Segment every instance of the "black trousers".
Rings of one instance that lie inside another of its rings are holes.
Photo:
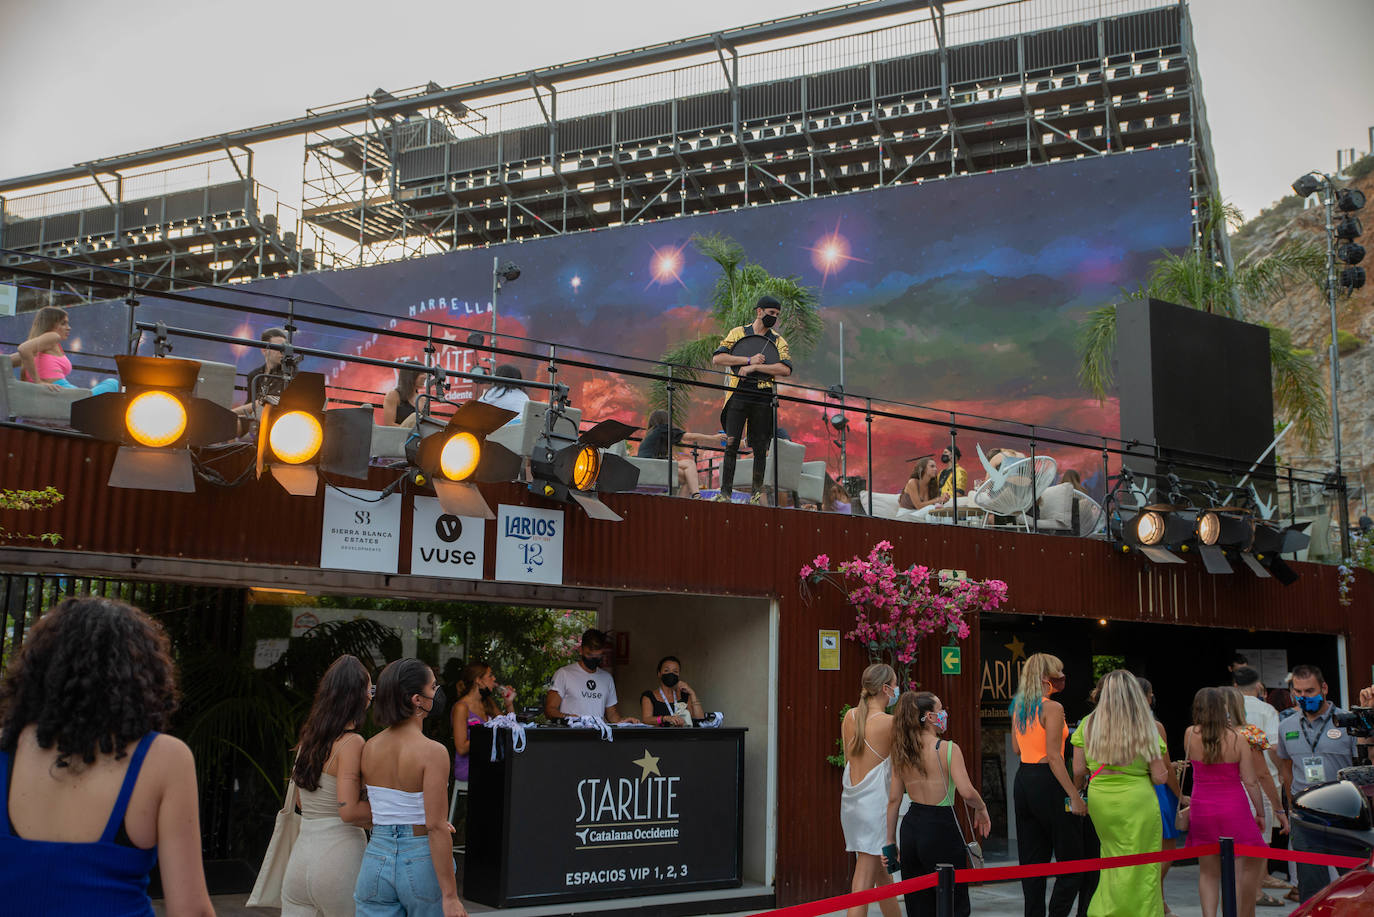
[[[1297,882],[1300,899],[1304,902],[1314,896],[1332,881],[1334,877],[1344,871],[1333,867],[1301,863],[1296,863]],[[1333,848],[1322,834],[1306,827],[1302,821],[1295,819],[1290,838],[1291,850],[1320,853],[1340,854],[1349,852]]]
[[[1047,763],[1021,764],[1014,779],[1014,801],[1016,824],[1018,862],[1023,865],[1080,859],[1084,850],[1082,818],[1065,811],[1065,794]],[[1080,895],[1083,878],[1082,873],[1056,877],[1049,904],[1049,917],[1069,917],[1076,896]],[[1046,917],[1045,893],[1047,877],[1022,879],[1025,917]]]
[[[721,418],[727,441],[722,467],[721,493],[728,495],[732,492],[739,445],[747,430],[747,440],[754,459],[752,474],[752,492],[757,493],[763,490],[767,456],[773,433],[773,416],[770,390],[738,391],[728,399],[722,411]]]
[[[947,863],[961,869],[968,866],[967,850],[956,822],[953,806],[921,805],[913,802],[901,823],[899,838],[899,855],[903,880],[934,872],[938,865]],[[936,888],[904,895],[907,917],[936,917]],[[968,887],[962,884],[955,887],[954,917],[969,917],[971,909]]]

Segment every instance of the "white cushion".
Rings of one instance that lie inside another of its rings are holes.
[[[1074,487],[1069,481],[1049,487],[1039,496],[1039,516],[1042,523],[1057,529],[1068,529],[1072,523],[1072,513],[1074,494]]]

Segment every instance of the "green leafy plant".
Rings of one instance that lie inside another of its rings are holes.
[[[64,500],[64,495],[50,485],[41,490],[9,489],[0,489],[0,510],[21,511],[46,511]],[[0,541],[36,541],[46,543],[54,546],[60,543],[62,536],[51,532],[36,534],[12,531],[0,524]]]
[[[1155,298],[1244,321],[1246,303],[1274,300],[1291,284],[1303,279],[1321,283],[1325,273],[1325,251],[1314,243],[1292,242],[1269,255],[1233,268],[1226,267],[1220,254],[1210,242],[1184,254],[1165,253],[1153,263],[1147,281],[1134,291],[1123,291],[1122,302]],[[1275,413],[1295,423],[1295,432],[1309,448],[1315,448],[1329,433],[1329,413],[1319,367],[1311,352],[1294,347],[1289,333],[1270,325],[1270,349]],[[1113,381],[1118,303],[1092,310],[1081,323],[1077,342],[1080,355],[1079,379],[1085,388],[1101,401],[1106,398]],[[1214,197],[1205,206],[1203,238],[1212,241],[1226,225],[1238,226],[1242,218],[1237,208]]]
[[[846,761],[843,745],[843,737],[836,737],[835,742],[838,749],[836,753],[826,756],[825,760],[830,764],[837,768],[844,768]],[[848,712],[853,709],[853,705],[845,704],[840,708],[839,717],[841,725],[841,736],[842,736],[842,728],[844,719]]]
[[[713,235],[693,235],[691,240],[697,250],[721,266],[721,273],[711,293],[709,311],[715,330],[675,346],[660,357],[661,362],[673,365],[674,380],[685,383],[700,382],[702,371],[711,366],[711,358],[721,339],[731,328],[752,322],[755,316],[755,302],[764,294],[773,295],[782,305],[779,325],[794,357],[804,357],[815,349],[823,335],[824,323],[818,311],[818,295],[815,289],[802,284],[796,276],[779,277],[772,275],[761,265],[746,260],[744,247],[728,237]],[[653,409],[668,409],[669,401],[666,382],[653,382],[649,401]],[[691,399],[678,393],[672,400],[672,424],[679,425],[684,421]]]

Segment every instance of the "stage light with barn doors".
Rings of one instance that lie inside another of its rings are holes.
[[[1255,527],[1254,518],[1249,511],[1225,507],[1219,507],[1199,511],[1196,518],[1197,551],[1209,573],[1218,574],[1229,574],[1233,571],[1228,559],[1231,555],[1244,556],[1243,552],[1249,549],[1253,540]]]
[[[512,481],[518,477],[522,466],[521,457],[500,444],[486,442],[487,436],[517,416],[516,412],[478,401],[469,401],[458,407],[443,428],[419,439],[412,438],[406,445],[407,457],[415,469],[411,478],[419,487],[432,487],[443,511],[447,514],[492,519],[496,517],[473,481]],[[433,428],[430,421],[422,421],[426,428]]]
[[[625,458],[605,451],[610,447],[624,440],[639,428],[618,421],[604,420],[579,435],[576,442],[554,451],[546,437],[535,446],[535,457],[546,456],[547,460],[532,460],[531,466],[535,479],[529,486],[531,492],[552,499],[577,503],[591,518],[619,522],[621,517],[602,502],[597,494],[632,490],[638,486],[639,470]]]
[[[372,408],[325,409],[326,398],[325,377],[320,373],[297,372],[283,389],[277,403],[263,405],[259,421],[256,470],[259,479],[266,469],[288,493],[297,496],[312,496],[318,491],[320,470],[357,480],[366,479],[370,462],[372,418]]]
[[[232,440],[237,432],[237,419],[233,412],[213,402],[193,395],[201,367],[198,361],[158,357],[123,355],[114,357],[123,391],[92,396],[71,403],[72,427],[97,439],[120,444],[107,482],[114,487],[182,492],[195,491],[195,474],[189,448]]]
[[[1138,552],[1154,563],[1184,563],[1184,559],[1175,554],[1174,550],[1187,551],[1196,526],[1196,513],[1181,507],[1159,504],[1144,507],[1123,521],[1122,532],[1123,550]]]
[[[1287,587],[1298,580],[1299,575],[1279,555],[1298,552],[1310,544],[1310,534],[1306,531],[1310,523],[1305,522],[1290,526],[1283,526],[1268,520],[1256,521],[1253,541],[1249,552],[1241,555],[1250,569],[1261,578],[1273,577]]]

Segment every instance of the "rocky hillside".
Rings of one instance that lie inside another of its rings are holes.
[[[1374,488],[1374,275],[1364,289],[1338,299],[1341,389],[1338,396],[1342,433],[1342,460],[1353,489],[1363,484]],[[1307,282],[1294,285],[1272,303],[1249,305],[1246,318],[1289,329],[1297,346],[1312,350],[1329,386],[1330,313],[1324,291]],[[1291,240],[1309,240],[1325,246],[1324,209],[1316,206],[1304,210],[1302,200],[1291,194],[1244,225],[1232,238],[1233,255],[1238,263],[1262,257]],[[1370,203],[1358,214],[1366,233],[1357,241],[1372,252],[1361,265],[1374,274],[1374,157],[1365,157],[1349,169],[1354,177],[1348,184],[1363,191]],[[1281,453],[1286,462],[1313,468],[1330,468],[1332,449],[1329,441],[1312,455],[1302,455],[1297,443],[1285,441]],[[1374,492],[1368,499],[1374,505]]]

